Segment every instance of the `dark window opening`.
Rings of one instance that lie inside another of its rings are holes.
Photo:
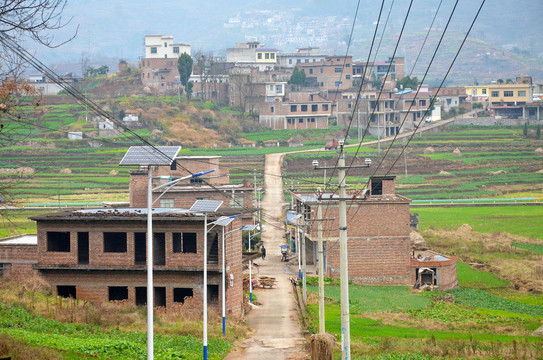
[[[154,306],[158,306],[165,307],[166,305],[166,288],[164,287],[155,287],[154,290]]]
[[[203,182],[204,181],[200,178],[191,178],[190,181],[191,184],[202,184]]]
[[[186,298],[189,297],[193,297],[193,289],[191,288],[174,288],[173,291],[173,302],[180,303],[184,303]]]
[[[104,252],[111,252],[116,253],[127,252],[127,234],[123,232],[103,232],[104,246]]]
[[[136,306],[142,306],[147,304],[147,288],[145,287],[136,287],[135,290],[135,298]]]
[[[318,111],[318,105],[312,105],[312,110],[313,112]]]
[[[153,252],[154,262],[153,260],[154,265],[165,265],[166,261],[165,250],[165,233],[154,233],[153,238]]]
[[[66,298],[71,298],[76,299],[76,286],[66,286],[58,285],[57,288],[57,294],[59,297]]]
[[[108,297],[109,301],[118,301],[127,300],[128,298],[128,287],[124,286],[113,286],[108,288]]]
[[[219,298],[219,285],[208,285],[208,302],[217,302]]]
[[[70,232],[47,232],[47,251],[54,252],[70,252]]]
[[[146,233],[135,233],[134,235],[135,247],[135,265],[145,265],[146,263]]]
[[[371,195],[382,195],[383,187],[382,180],[373,178],[371,181],[372,185],[371,191]]]
[[[301,105],[301,110],[302,112],[306,112],[308,108],[308,106],[306,105]]]
[[[173,253],[180,253],[182,252],[182,248],[181,233],[172,233],[172,239]]]
[[[214,236],[208,236],[208,256],[207,261],[208,259],[208,264],[218,264],[218,233],[215,233]]]
[[[197,238],[196,233],[183,233],[183,253],[197,253]]]
[[[77,233],[78,239],[78,263],[81,264],[89,264],[89,233],[87,232],[79,232]]]

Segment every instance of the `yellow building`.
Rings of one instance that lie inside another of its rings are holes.
[[[255,51],[255,61],[258,63],[276,63],[277,61],[277,50],[272,48],[257,48]]]
[[[476,85],[472,86],[465,86],[467,96],[471,96],[471,101],[474,102],[483,102],[488,100],[489,93],[488,89],[489,85]]]
[[[488,100],[491,105],[505,105],[509,106],[516,105],[524,105],[528,103],[532,102],[532,88],[531,84],[494,84],[488,86]]]

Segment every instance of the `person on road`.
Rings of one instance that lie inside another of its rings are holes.
[[[266,256],[266,250],[264,246],[262,246],[261,249],[262,259],[264,260]]]

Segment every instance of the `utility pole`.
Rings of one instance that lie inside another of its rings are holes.
[[[341,321],[341,332],[342,360],[350,360],[350,329],[349,306],[348,270],[347,226],[345,176],[345,166],[344,143],[342,140],[339,145],[340,149],[338,165],[339,187],[339,231],[340,253],[340,275]]]
[[[306,246],[305,227],[306,225],[304,220],[304,222],[302,226],[302,250],[301,254],[302,258],[302,265],[303,263],[302,270],[302,283],[303,285],[302,290],[303,300],[304,304],[306,304],[307,294],[307,284],[306,279],[307,281],[306,275],[307,277],[306,260]],[[305,208],[303,208],[304,212],[305,213]],[[304,219],[305,219],[306,214],[303,218]]]
[[[253,205],[256,209],[257,205],[258,207],[257,192],[256,173],[256,169],[254,169],[254,190]],[[253,225],[255,225],[256,224],[254,214],[253,215]]]
[[[341,313],[341,342],[342,360],[350,360],[350,329],[349,306],[348,269],[347,223],[346,192],[346,187],[345,180],[346,172],[344,146],[344,140],[339,140],[339,158],[337,167],[339,180],[339,231],[340,253],[340,291]],[[371,159],[367,158],[364,165],[356,166],[350,166],[349,169],[367,167],[371,166]],[[318,167],[318,160],[313,160],[314,169],[324,169]]]
[[[318,271],[319,279],[318,277],[319,291],[319,333],[324,335],[325,331],[325,325],[324,292],[324,260],[323,241],[323,237],[322,224],[320,221],[318,224]],[[322,219],[322,210],[321,201],[319,197],[317,213],[318,219]]]

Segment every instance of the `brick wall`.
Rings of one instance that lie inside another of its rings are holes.
[[[4,269],[2,273],[2,276],[10,274],[23,274],[34,271],[31,267],[37,262],[38,258],[37,246],[33,245],[0,245],[0,264],[3,264]]]
[[[371,198],[354,202],[352,206],[347,202],[348,214],[347,212],[349,278],[357,283],[366,284],[398,284],[407,285],[411,284],[410,267],[410,223],[409,200],[385,200],[385,198]],[[339,247],[339,208],[337,202],[323,201],[323,218],[331,218],[335,220],[323,222],[323,236],[327,238],[327,260],[328,270],[335,277],[339,277],[340,260]],[[311,233],[313,238],[317,239],[317,226],[312,226]],[[316,204],[310,208],[316,210]]]

